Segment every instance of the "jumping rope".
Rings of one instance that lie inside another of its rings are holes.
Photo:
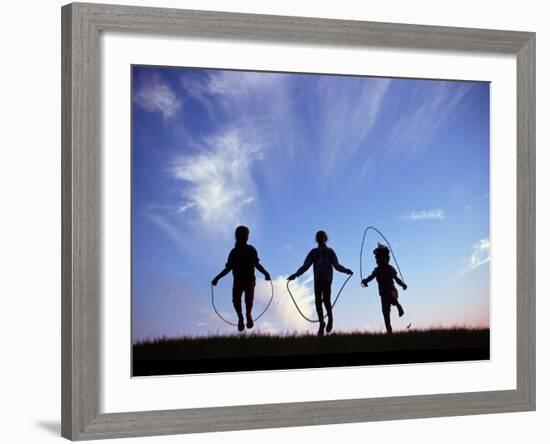
[[[402,273],[390,243],[386,237],[374,226],[368,226],[364,231],[361,245],[360,254],[360,278],[361,286],[364,287],[362,282],[364,278],[363,275],[363,271],[362,266],[363,262],[362,260],[364,245],[367,233],[370,230],[372,230],[379,234],[381,238],[385,241],[389,249],[402,281],[405,282],[405,280]]]
[[[291,291],[289,286],[291,281],[287,279],[286,287],[289,294],[296,308],[301,316],[307,321],[311,323],[319,323],[319,320],[313,320],[304,315],[296,301]],[[332,304],[331,309],[333,309],[337,302],[345,286],[351,277],[352,277],[353,273],[349,275],[340,288],[334,301]],[[323,316],[324,320],[328,315],[328,313]]]
[[[214,299],[214,287],[211,283],[211,303],[214,310],[218,317],[224,322],[229,325],[236,327],[239,325],[230,321],[223,317],[216,307]],[[274,289],[272,281],[270,279],[271,292],[271,296],[265,308],[257,317],[253,319],[254,323],[263,316],[269,307],[274,297]]]

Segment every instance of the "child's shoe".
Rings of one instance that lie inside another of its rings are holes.
[[[246,327],[249,329],[253,327],[254,325],[253,319],[252,319],[251,315],[247,314],[247,320]]]
[[[398,310],[399,317],[402,317],[404,314],[405,313],[403,308],[400,304],[397,306]]]
[[[319,327],[318,334],[316,335],[320,336],[324,336],[325,327],[325,323],[323,322],[321,322]]]

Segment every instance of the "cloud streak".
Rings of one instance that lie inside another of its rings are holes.
[[[192,97],[203,99],[207,99],[207,95],[215,95],[225,97],[243,96],[257,93],[260,89],[270,88],[277,84],[281,78],[281,74],[260,73],[241,71],[214,71],[208,73],[207,78],[203,80],[190,79],[184,76],[181,80],[181,84]]]
[[[471,210],[474,206],[480,202],[487,200],[490,196],[488,192],[486,193],[483,194],[483,195],[472,198],[464,208],[466,211]]]
[[[392,79],[373,78],[369,79],[350,77],[324,77],[319,80],[317,93],[319,100],[317,105],[319,118],[322,123],[319,140],[323,163],[323,171],[333,173],[337,169],[343,168],[350,161],[362,146],[372,155],[374,151],[368,144],[371,139],[371,133],[377,122],[382,109],[385,103],[386,95],[392,83]],[[362,155],[365,162],[365,150]]]
[[[133,95],[134,102],[144,110],[153,113],[157,112],[161,114],[165,120],[170,118],[178,112],[182,105],[175,92],[163,81],[156,77],[153,77],[142,81]]]
[[[468,266],[467,271],[471,271],[476,269],[490,261],[490,243],[489,239],[485,238],[480,240],[473,245],[473,251],[468,261]]]
[[[424,82],[430,81],[419,80],[417,86],[409,86],[410,90],[403,93],[403,97],[408,99],[395,104],[393,113],[397,116],[387,135],[387,149],[395,153],[411,155],[417,154],[427,150],[440,130],[449,123],[457,112],[464,98],[471,88],[471,84],[454,82],[438,81],[429,94],[424,93]]]
[[[436,209],[422,210],[411,211],[411,212],[402,216],[402,220],[403,219],[415,222],[417,221],[436,220],[441,221],[446,219],[445,213],[443,209],[437,208]]]

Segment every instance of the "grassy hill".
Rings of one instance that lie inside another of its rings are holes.
[[[414,330],[389,335],[378,333],[335,333],[321,337],[313,335],[270,335],[238,334],[226,336],[162,338],[136,343],[133,347],[133,376],[236,371],[264,370],[361,365],[393,364],[474,360],[489,359],[490,334],[488,329],[455,328],[451,329]]]

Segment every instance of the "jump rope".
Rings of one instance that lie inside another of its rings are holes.
[[[229,325],[236,327],[239,325],[228,320],[223,316],[221,314],[217,309],[215,304],[214,295],[214,287],[211,283],[211,303],[214,310],[218,317],[224,322]],[[265,308],[257,317],[253,318],[254,323],[261,318],[268,309],[274,297],[274,289],[272,281],[270,279],[271,291],[271,296]]]
[[[304,315],[296,301],[290,289],[289,285],[291,281],[287,279],[286,287],[289,294],[297,310],[301,316],[303,318],[307,321],[311,323],[318,323],[321,321],[311,319]],[[343,290],[347,283],[350,279],[353,274],[352,272],[343,283],[339,290],[335,299],[331,306],[331,310],[335,306]],[[327,318],[328,313],[323,316],[323,320]]]
[[[373,226],[369,226],[365,228],[362,239],[360,251],[360,278],[361,286],[364,287],[363,282],[363,250],[368,231],[374,231],[385,241],[389,249],[402,281],[405,282],[404,278],[390,243],[380,230]],[[320,320],[311,319],[304,314],[300,308],[290,288],[290,280],[287,279],[286,288],[296,309],[303,319],[311,323],[319,323]],[[238,324],[230,321],[223,317],[216,307],[214,295],[214,287],[211,283],[211,303],[214,310],[218,317],[224,322],[229,325],[236,327]],[[267,311],[274,297],[274,289],[272,281],[269,281],[271,286],[271,296],[264,310],[255,318],[252,320],[255,322],[261,318]],[[333,309],[346,285],[353,275],[351,273],[342,284],[331,307]],[[328,313],[324,315],[323,320],[328,316]]]

